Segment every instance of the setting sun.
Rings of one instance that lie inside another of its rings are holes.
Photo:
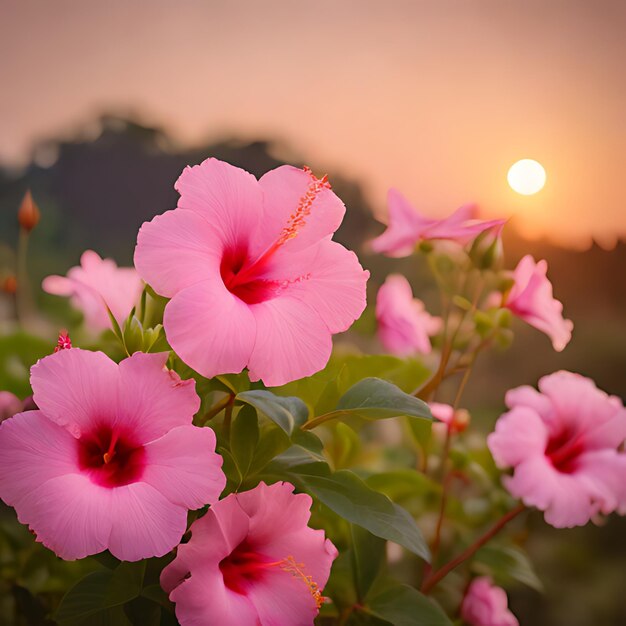
[[[542,165],[536,161],[531,159],[522,159],[513,164],[509,170],[507,176],[508,183],[513,190],[523,195],[532,195],[540,191],[544,187],[546,180],[546,172]]]

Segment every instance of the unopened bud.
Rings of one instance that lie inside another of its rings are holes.
[[[470,413],[465,409],[458,409],[455,413],[453,418],[452,425],[452,431],[459,433],[465,431],[469,425],[470,421]]]
[[[40,211],[32,196],[32,195],[29,189],[24,196],[18,211],[18,222],[23,229],[28,232],[32,231],[37,225],[40,219]]]
[[[0,422],[5,420],[22,411],[23,406],[21,400],[13,394],[7,391],[0,391]]]
[[[67,331],[61,331],[58,338],[57,345],[54,350],[55,353],[64,350],[72,348],[71,340]]]
[[[476,237],[470,249],[469,254],[471,260],[475,267],[480,270],[497,269],[502,265],[503,255],[503,250],[501,236],[501,226],[486,230]]]
[[[17,290],[17,278],[13,275],[8,275],[3,279],[1,286],[3,292],[9,294],[15,294]]]

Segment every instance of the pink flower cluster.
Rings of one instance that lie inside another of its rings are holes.
[[[429,314],[425,309],[423,302],[418,299],[414,299],[410,284],[404,276],[397,274],[387,276],[385,283],[378,290],[376,305],[376,315],[378,323],[378,334],[382,344],[390,353],[401,356],[416,354],[429,354],[431,350],[430,336],[439,332],[442,326],[442,320]]]
[[[569,527],[586,524],[597,513],[608,514],[614,511],[626,512],[626,453],[622,451],[622,445],[626,439],[626,412],[620,400],[599,390],[591,380],[574,373],[562,371],[543,378],[539,381],[539,392],[526,385],[507,392],[506,403],[510,410],[497,421],[495,432],[488,436],[488,445],[498,466],[504,468],[513,467],[513,475],[504,478],[504,484],[512,495],[545,512],[545,521],[556,527]]]

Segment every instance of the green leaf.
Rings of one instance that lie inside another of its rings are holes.
[[[114,334],[122,344],[125,348],[123,332],[117,320],[108,306],[103,300],[103,302],[105,305],[109,319],[111,323],[113,332]]]
[[[222,457],[223,461],[222,466],[222,470],[227,479],[227,488],[232,491],[233,490],[238,489],[244,479],[233,456],[229,450],[223,447],[218,447],[217,451]]]
[[[452,626],[452,622],[438,605],[413,588],[402,584],[397,584],[374,596],[368,603],[367,612],[396,626]]]
[[[307,429],[313,428],[318,425],[333,419],[339,419],[350,422],[356,420],[357,425],[362,420],[369,421],[404,416],[428,420],[432,420],[432,415],[428,406],[425,402],[404,392],[395,385],[378,378],[365,378],[353,386],[340,398],[335,410],[315,418],[306,424]]]
[[[291,436],[295,429],[298,428],[308,420],[308,409],[305,403],[297,397],[282,397],[265,390],[253,390],[240,393],[236,396],[236,400],[252,406],[280,427],[287,435]]]
[[[325,505],[346,520],[364,528],[374,535],[397,543],[427,561],[430,557],[428,548],[421,532],[411,515],[402,507],[394,503],[386,496],[369,488],[356,474],[347,470],[341,470],[332,474],[325,463],[316,463],[305,466],[298,466],[292,469],[292,476],[308,491]]]
[[[120,565],[120,560],[115,557],[107,550],[104,551],[90,556],[100,564],[107,568],[112,570],[116,568]]]
[[[31,366],[40,358],[52,353],[56,341],[47,341],[24,332],[20,331],[10,335],[0,336],[0,390],[10,391],[22,398],[32,393],[29,383],[29,371]]]
[[[511,546],[504,546],[490,545],[482,548],[476,553],[472,566],[474,570],[481,574],[491,575],[498,584],[504,586],[509,586],[513,580],[526,585],[540,592],[544,589],[543,584],[536,574],[530,561],[526,554],[518,548]]]
[[[292,445],[284,451],[276,456],[268,469],[269,473],[277,471],[282,471],[298,465],[310,464],[316,462],[321,462],[326,463],[326,459],[323,453],[324,446],[322,441],[313,433],[304,431],[296,430],[292,439]]]
[[[385,562],[386,552],[386,542],[382,539],[376,536],[359,526],[351,524],[353,570],[358,597],[362,601],[367,595],[372,585],[380,572],[382,567]]]
[[[232,425],[230,436],[230,448],[236,463],[243,477],[246,476],[251,464],[259,439],[259,428],[257,415],[255,410],[252,406],[246,405],[240,409]]]
[[[56,621],[62,626],[102,625],[125,626],[130,623],[123,610],[123,605],[139,596],[143,582],[146,564],[145,560],[137,563],[127,563],[123,562],[114,570],[97,571],[87,575],[69,590],[62,600],[55,616]]]
[[[253,475],[264,468],[276,457],[290,447],[291,443],[290,439],[284,431],[277,427],[273,426],[263,432],[257,446],[253,460],[249,469],[249,475]]]
[[[393,500],[400,500],[404,498],[419,496],[433,496],[440,493],[441,485],[421,472],[407,468],[403,468],[386,472],[380,472],[373,474],[366,479],[367,485],[372,488],[385,494]]]
[[[335,351],[324,369],[313,375],[272,390],[276,394],[283,396],[296,396],[304,400],[315,415],[320,415],[334,410],[340,397],[352,386],[364,378],[375,376],[387,380],[396,385],[406,392],[413,392],[429,377],[430,372],[420,360],[414,358],[402,359],[388,355],[347,354],[343,352]]]

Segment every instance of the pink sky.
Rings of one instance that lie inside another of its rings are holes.
[[[467,201],[478,201],[487,215],[513,215],[528,235],[549,234],[554,240],[582,246],[592,236],[605,244],[626,233],[626,212],[622,198],[626,136],[625,107],[626,3],[620,0],[479,0],[387,1],[354,0],[303,2],[166,0],[54,0],[0,0],[0,161],[10,164],[26,160],[32,141],[70,131],[103,111],[138,111],[146,121],[165,125],[182,142],[190,144],[236,135],[244,138],[277,137],[317,167],[361,179],[378,212],[384,214],[386,188],[396,186],[426,212],[444,213]],[[534,197],[521,197],[507,188],[506,173],[513,161],[528,157],[541,161],[549,174],[546,188]]]

